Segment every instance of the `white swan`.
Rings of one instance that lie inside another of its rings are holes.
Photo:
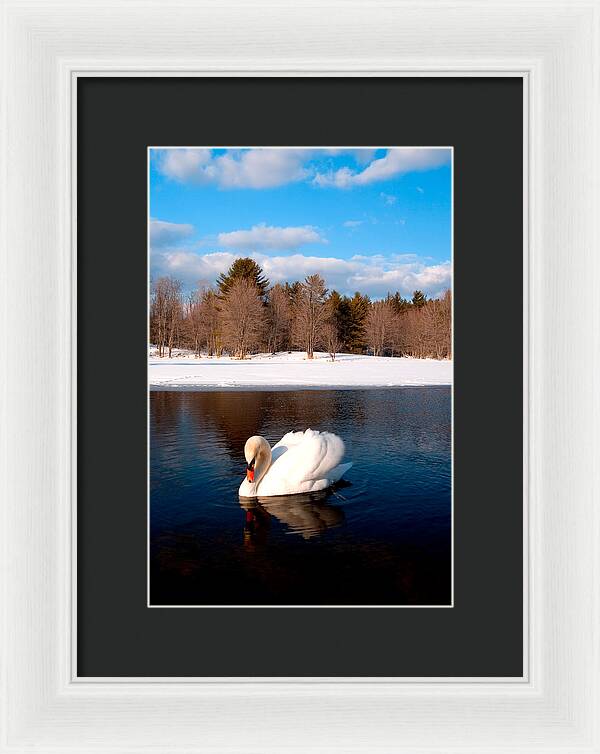
[[[315,431],[308,429],[304,432],[289,432],[271,448],[267,440],[260,436],[253,436],[246,441],[244,453],[247,464],[246,478],[239,487],[239,496],[243,498],[268,497],[320,491],[339,481],[345,472],[351,467],[353,463],[341,463],[345,450],[343,439],[332,433]]]

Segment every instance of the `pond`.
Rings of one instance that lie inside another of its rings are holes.
[[[150,605],[448,605],[451,601],[451,391],[449,387],[407,387],[386,389],[279,391],[151,391],[150,399]],[[249,436],[260,433],[272,444],[289,431],[309,428],[337,433],[346,443],[346,459],[354,462],[344,481],[332,490],[311,495],[263,498],[260,503],[238,499],[238,488],[245,474],[244,443]]]

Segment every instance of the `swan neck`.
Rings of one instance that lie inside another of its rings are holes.
[[[257,487],[271,465],[272,456],[271,449],[268,443],[266,441],[261,447],[257,455],[257,459],[255,463],[255,478],[254,482]]]

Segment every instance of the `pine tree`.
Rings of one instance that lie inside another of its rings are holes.
[[[413,292],[412,303],[414,307],[420,308],[426,304],[427,300],[425,295],[421,290],[417,290]]]
[[[290,284],[286,282],[284,286],[284,289],[289,298],[290,304],[294,307],[298,302],[300,298],[302,290],[302,285],[298,280]]]
[[[388,293],[386,300],[391,304],[396,314],[400,314],[407,310],[409,306],[409,302],[404,298],[401,295],[397,290],[394,294]]]
[[[351,321],[349,301],[348,297],[340,295],[337,291],[333,290],[330,295],[328,301],[328,305],[330,313],[330,318],[335,325],[341,345],[344,349],[349,350],[350,346]]]
[[[258,291],[260,297],[264,302],[269,285],[269,282],[260,266],[252,258],[236,258],[226,273],[221,273],[218,278],[217,283],[221,300],[225,298],[229,292],[234,282],[241,280],[246,280],[253,284]]]
[[[365,337],[365,326],[370,304],[370,298],[358,292],[349,300],[349,347],[352,352],[359,353],[363,351],[366,346]]]

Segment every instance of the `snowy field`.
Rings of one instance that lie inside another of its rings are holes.
[[[450,385],[452,381],[452,361],[444,360],[380,357],[346,354],[339,354],[333,363],[327,353],[316,353],[313,360],[307,359],[304,352],[285,352],[274,354],[258,354],[242,361],[228,357],[214,358],[204,357],[196,358],[192,352],[174,351],[172,359],[156,357],[155,350],[151,348],[149,360],[149,382],[152,389],[181,389],[185,390],[220,389],[318,388],[327,386],[344,388],[355,387],[382,387],[436,385]]]

